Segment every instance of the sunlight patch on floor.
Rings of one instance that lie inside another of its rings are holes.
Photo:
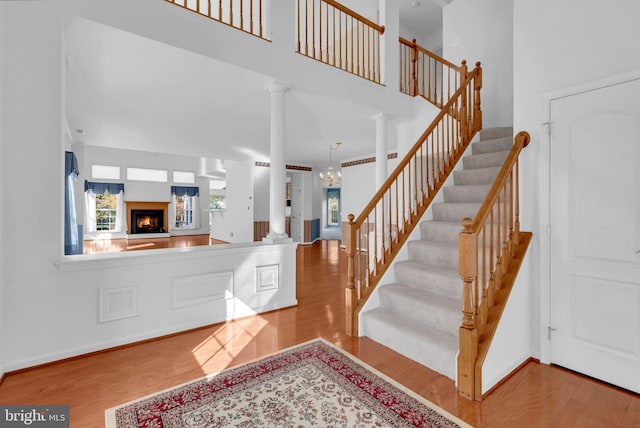
[[[212,334],[191,350],[192,354],[197,362],[204,372],[221,370],[229,366],[234,359],[248,346],[254,341],[256,337],[268,323],[262,316],[253,316],[237,321],[230,321],[221,326]]]

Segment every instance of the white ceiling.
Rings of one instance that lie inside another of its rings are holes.
[[[65,42],[67,61],[66,98],[67,120],[74,142],[80,141],[90,145],[222,159],[269,160],[269,94],[265,87],[271,78],[161,43],[82,19],[72,19],[67,28]],[[371,117],[378,112],[363,106],[294,88],[286,94],[286,160],[291,163],[315,165],[328,161],[328,145],[339,141],[343,142],[339,151],[334,153],[334,160],[348,159],[375,152],[375,126]],[[425,16],[424,21],[416,20],[416,14],[411,14],[411,19],[404,26],[423,26],[432,19]]]

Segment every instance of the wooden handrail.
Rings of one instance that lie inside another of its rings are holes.
[[[348,274],[346,294],[346,329],[348,334],[357,335],[357,320],[359,312],[404,243],[460,158],[474,136],[480,129],[481,110],[478,102],[482,70],[479,62],[473,71],[467,73],[466,61],[460,68],[464,80],[433,121],[401,161],[357,218],[352,214],[348,215],[349,222],[346,226],[346,248],[348,259]]]
[[[296,52],[308,57],[378,83],[381,83],[381,46],[380,39],[385,30],[384,26],[377,24],[334,0],[297,0]]]
[[[402,37],[399,37],[399,42],[409,47],[418,49],[418,50],[431,57],[435,60],[446,65],[451,68],[455,70],[460,71],[461,67],[443,58],[436,54],[417,44],[415,39],[411,41]]]
[[[166,0],[164,1],[199,14],[200,15],[235,28],[263,39],[268,40],[263,34],[264,21],[262,0],[235,0],[235,7],[234,0],[197,0],[194,4],[188,0]],[[238,19],[233,19],[235,14]]]
[[[377,30],[380,34],[384,34],[385,27],[374,22],[334,0],[321,0],[325,3],[332,6],[350,16],[356,19]]]
[[[451,98],[452,94],[458,87],[462,80],[462,67],[457,66],[437,55],[418,45],[415,39],[411,41],[400,37],[400,91],[412,96],[421,96],[436,106],[442,108],[447,100]]]
[[[460,394],[466,398],[480,400],[482,396],[482,367],[509,293],[515,279],[514,273],[518,269],[531,236],[527,231],[525,240],[521,239],[519,212],[519,177],[518,158],[522,150],[529,144],[530,136],[525,132],[519,132],[514,139],[514,143],[501,169],[477,213],[475,219],[465,218],[462,222],[463,229],[459,235],[459,273],[463,281],[462,311],[462,324],[459,330],[458,385]]]

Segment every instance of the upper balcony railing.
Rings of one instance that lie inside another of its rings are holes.
[[[380,38],[384,31],[384,26],[379,25],[333,0],[297,0],[297,24],[296,28],[297,40],[296,49],[298,53],[357,75],[377,83],[381,83],[381,69]]]
[[[268,39],[264,34],[264,26],[265,20],[262,0],[164,0],[170,3],[177,5],[207,17],[264,39]]]
[[[443,107],[460,85],[460,67],[417,45],[416,40],[410,41],[400,37],[400,91],[412,96],[421,96],[439,108]]]

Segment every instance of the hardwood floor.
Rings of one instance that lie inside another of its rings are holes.
[[[223,244],[228,242],[221,241],[211,238],[208,234],[198,235],[174,236],[165,238],[139,239],[114,239],[92,240],[87,240],[83,242],[83,253],[88,254],[107,253],[156,249],[189,247],[195,246]]]
[[[362,360],[438,405],[477,427],[640,427],[640,396],[628,392],[557,367],[530,362],[496,389],[481,402],[471,402],[459,397],[452,381],[366,338],[351,338],[344,335],[344,282],[342,273],[346,270],[345,253],[338,246],[338,241],[321,241],[313,245],[298,247],[298,306],[203,328],[162,339],[61,362],[8,375],[0,386],[0,404],[70,404],[72,427],[103,427],[105,409],[220,370],[256,359],[302,342],[321,337],[337,344]]]

